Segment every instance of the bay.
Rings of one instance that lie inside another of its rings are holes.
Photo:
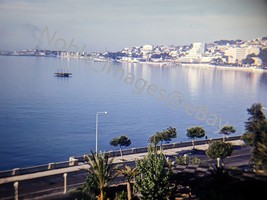
[[[109,140],[120,135],[127,135],[132,141],[130,148],[148,145],[148,137],[155,133],[171,126],[177,128],[178,132],[177,138],[173,142],[189,141],[186,135],[186,129],[192,126],[204,126],[208,138],[219,138],[218,129],[225,124],[233,125],[237,131],[234,135],[241,135],[244,131],[244,123],[248,117],[246,109],[254,103],[259,103],[267,107],[267,72],[248,70],[247,71],[204,66],[194,66],[154,65],[134,63],[96,62],[83,59],[66,59],[45,57],[0,56],[0,170],[37,165],[68,160],[69,156],[78,156],[95,150],[96,112],[107,111],[108,115],[99,115],[98,138],[98,149],[102,151],[108,151],[116,148],[109,146]],[[72,77],[67,78],[57,77],[53,74],[58,71],[72,72]]]

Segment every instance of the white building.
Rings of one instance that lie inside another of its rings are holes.
[[[142,57],[143,59],[147,59],[150,58],[151,55],[150,55],[153,49],[153,46],[151,45],[145,45],[141,47],[140,50],[140,54],[144,55]]]
[[[217,58],[213,56],[202,56],[201,61],[203,63],[207,63],[211,62],[212,59]]]
[[[192,47],[188,52],[188,54],[181,58],[181,62],[201,62],[202,56],[204,54],[205,50],[205,44],[201,43],[194,43],[193,42]]]
[[[141,49],[141,50],[146,51],[152,51],[153,50],[153,46],[151,45],[144,45]]]
[[[236,48],[231,48],[225,51],[225,55],[228,56],[228,63],[242,63],[240,62],[244,59],[246,59],[247,55],[252,54],[258,55],[260,51],[260,49],[259,48],[248,46],[250,47]]]
[[[254,65],[259,66],[263,65],[262,64],[262,60],[260,58],[256,57],[252,57],[252,58],[254,61]]]
[[[195,55],[194,54],[200,55],[204,54],[205,50],[205,45],[202,43],[194,43],[192,44],[193,46],[192,48],[189,52],[189,54]]]

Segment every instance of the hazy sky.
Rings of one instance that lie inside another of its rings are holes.
[[[250,39],[267,36],[267,0],[0,0],[0,50],[15,50],[35,48],[44,49],[55,49],[62,48],[66,42],[66,50],[71,40],[80,50],[85,46],[86,52],[99,51],[118,51],[125,47],[140,46],[145,44],[164,45],[176,45],[189,44],[193,42],[209,42],[221,39]],[[41,34],[44,30],[48,31],[50,39],[45,34],[41,39]],[[55,34],[54,38],[51,37]]]

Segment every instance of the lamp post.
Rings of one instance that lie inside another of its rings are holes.
[[[101,114],[107,114],[107,111],[103,112],[97,112],[96,115],[96,148],[95,146],[96,150],[95,150],[97,154],[98,150],[98,115]]]

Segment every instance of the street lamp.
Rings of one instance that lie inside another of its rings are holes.
[[[97,112],[96,115],[96,148],[95,146],[96,150],[96,154],[98,151],[98,147],[97,149],[98,145],[98,115],[101,114],[108,114],[106,110],[105,112]]]

